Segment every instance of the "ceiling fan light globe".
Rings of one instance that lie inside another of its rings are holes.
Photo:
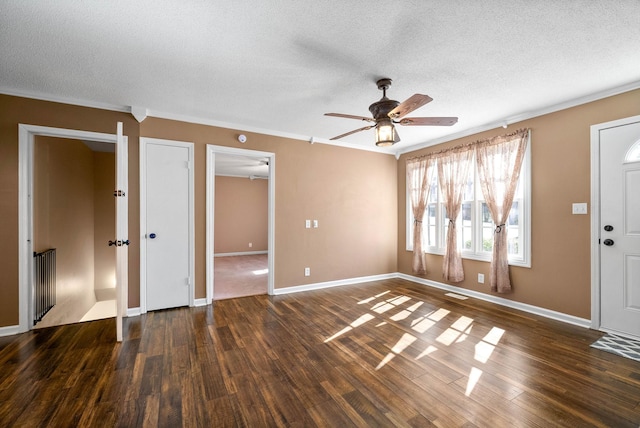
[[[375,131],[375,142],[378,147],[385,147],[390,146],[394,144],[399,141],[399,137],[391,120],[380,120],[376,126]]]
[[[389,147],[395,144],[395,142],[393,141],[379,141],[381,142],[376,142],[376,146],[381,147]]]

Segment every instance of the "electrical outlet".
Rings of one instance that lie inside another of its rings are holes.
[[[318,220],[313,220],[313,228],[317,228],[319,227]]]
[[[311,220],[305,220],[305,228],[311,228]]]
[[[249,248],[253,247],[252,246],[252,243],[251,242],[248,244]]]
[[[479,273],[478,276],[478,283],[484,283],[484,274]]]
[[[572,214],[587,214],[588,209],[587,207],[587,203],[573,203],[572,206]]]
[[[310,276],[310,269],[309,267],[305,267],[304,271],[304,275],[306,276]]]

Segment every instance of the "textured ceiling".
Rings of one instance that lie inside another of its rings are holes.
[[[360,121],[322,116],[328,111],[369,117],[368,106],[382,96],[374,81],[385,76],[394,80],[387,96],[400,102],[417,92],[429,95],[435,100],[408,116],[459,116],[459,122],[451,127],[398,127],[402,141],[390,150],[399,152],[539,112],[553,106],[614,89],[640,86],[640,1],[634,0],[385,1],[359,0],[286,1],[68,0],[46,1],[0,0],[0,92],[118,107],[139,106],[155,116],[190,118],[246,131],[259,131],[323,142],[336,135],[364,126]],[[340,143],[370,149],[374,147],[373,129],[345,137]]]

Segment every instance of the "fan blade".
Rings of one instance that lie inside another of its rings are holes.
[[[375,119],[367,117],[351,115],[335,113],[326,113],[325,116],[329,116],[354,119],[366,121],[375,122]]]
[[[395,122],[401,125],[408,126],[449,126],[453,125],[458,122],[458,117],[417,117],[413,118],[405,118],[399,121]]]
[[[398,119],[432,101],[433,99],[427,95],[418,94],[414,94],[406,100],[400,104],[388,113],[388,116],[393,119]]]
[[[370,126],[363,127],[346,133],[345,133],[332,138],[329,140],[337,140],[347,136],[355,133],[373,128],[376,125],[372,125]]]

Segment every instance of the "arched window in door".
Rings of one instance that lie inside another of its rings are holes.
[[[640,162],[640,140],[639,140],[630,148],[625,157],[625,161],[623,162],[627,163]]]

